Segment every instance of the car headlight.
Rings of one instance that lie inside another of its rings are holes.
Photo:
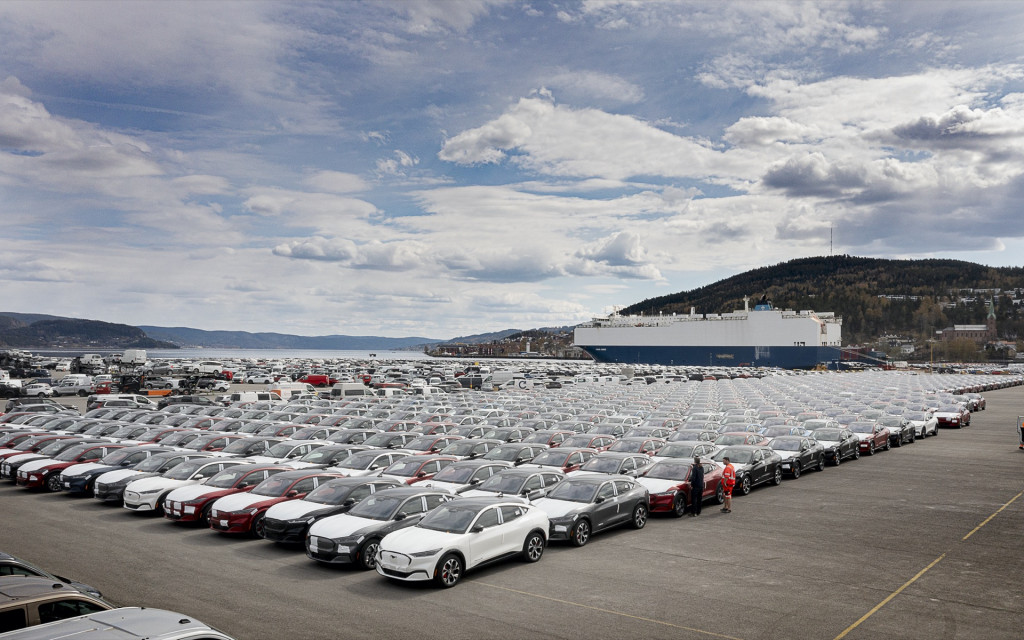
[[[252,508],[245,509],[241,511],[241,513],[245,513],[250,515],[254,515],[259,511],[259,507],[250,507]]]
[[[420,558],[430,557],[438,554],[443,550],[440,548],[431,550],[416,552],[409,554],[411,557]]]
[[[670,491],[652,494],[651,497],[660,497],[664,498],[673,497],[677,494],[677,490],[670,490]]]
[[[163,489],[157,488],[156,489],[152,489],[143,491],[136,492],[140,495],[152,495],[160,492]]]

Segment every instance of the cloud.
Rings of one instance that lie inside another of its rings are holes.
[[[336,171],[320,170],[306,177],[303,183],[319,191],[331,193],[348,193],[366,191],[368,187],[367,183],[357,175]]]

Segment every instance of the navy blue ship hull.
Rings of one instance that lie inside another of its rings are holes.
[[[645,364],[655,364],[671,366],[731,366],[776,367],[790,369],[812,368],[821,363],[839,362],[841,353],[839,347],[775,346],[768,347],[716,346],[580,346],[597,361],[604,363]]]

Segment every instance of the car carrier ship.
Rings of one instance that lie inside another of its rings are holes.
[[[689,315],[623,316],[617,314],[596,318],[575,328],[574,342],[599,362],[674,365],[809,368],[840,361],[842,318],[830,312],[799,311],[775,309],[764,297],[751,311],[749,297],[744,299],[744,310],[720,314],[696,314],[692,308]]]

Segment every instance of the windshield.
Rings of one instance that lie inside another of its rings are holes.
[[[363,500],[353,507],[349,513],[354,516],[377,520],[390,520],[392,515],[404,501],[404,497],[386,496],[373,495]]]
[[[465,533],[477,515],[480,508],[464,507],[448,504],[437,508],[430,512],[419,522],[418,526],[426,529],[451,533]]]
[[[353,451],[349,449],[336,449],[329,447],[320,447],[301,457],[300,461],[313,464],[317,464],[326,463],[337,460],[338,461],[343,460],[352,455]]]
[[[479,444],[479,443],[472,440],[465,440],[467,441],[456,442],[449,445],[441,451],[442,454],[447,455],[463,456],[472,454]]]
[[[222,451],[223,453],[238,454],[244,454],[252,450],[253,447],[258,447],[258,445],[266,446],[265,441],[258,440],[254,440],[247,438],[242,438],[228,444]]]
[[[296,481],[295,477],[290,478],[284,477],[271,477],[259,484],[252,492],[253,494],[271,497],[279,497],[284,496],[287,491]]]
[[[182,445],[198,437],[201,434],[185,431],[173,433],[160,441],[162,445],[167,445],[171,446],[176,445]]]
[[[197,460],[186,461],[179,464],[165,474],[165,477],[177,480],[186,480],[194,473],[210,461],[206,459],[195,459]]]
[[[72,461],[96,444],[81,444],[79,445],[70,447],[54,457],[55,460],[66,461]]]
[[[286,442],[288,441],[278,443],[272,446],[265,452],[262,455],[275,458],[283,458],[288,457],[297,446],[294,442]]]
[[[433,437],[428,437],[424,438],[417,438],[404,445],[403,448],[411,450],[422,451],[427,451],[434,445],[437,440]]]
[[[595,457],[583,464],[580,468],[581,471],[588,471],[604,473],[617,473],[621,465],[622,461],[617,458],[607,458]]]
[[[715,444],[720,446],[725,445],[732,445],[745,443],[747,436],[745,435],[723,435],[714,440]]]
[[[512,461],[517,460],[522,450],[520,447],[505,447],[499,446],[487,452],[483,457],[484,458],[489,460]]]
[[[837,441],[841,439],[841,431],[834,429],[818,429],[813,432],[813,436],[820,441]]]
[[[181,462],[183,458],[180,456],[169,458],[157,455],[148,458],[134,467],[135,470],[146,472],[153,472],[158,471],[170,462],[168,468],[173,466]]]
[[[636,452],[640,450],[641,443],[635,441],[623,440],[619,440],[612,445],[608,450],[610,451],[623,452]]]
[[[657,452],[657,455],[661,457],[684,458],[693,456],[693,452],[697,445],[694,443],[668,443]]]
[[[386,447],[397,437],[395,433],[379,433],[368,438],[362,443],[368,446],[377,447]]]
[[[885,416],[880,419],[879,423],[887,427],[903,427],[903,418],[895,416]]]
[[[69,447],[75,446],[78,441],[77,439],[70,439],[66,440],[58,440],[48,444],[40,449],[38,453],[45,456],[50,457],[55,456]]]
[[[433,478],[433,480],[441,482],[460,483],[464,483],[468,482],[478,467],[465,467],[449,466],[436,474]]]
[[[905,415],[908,420],[913,421],[927,421],[928,417],[922,412],[912,412]]]
[[[365,470],[381,455],[380,451],[362,451],[350,456],[336,466],[340,468]]]
[[[571,436],[562,442],[561,447],[570,448],[574,447],[578,448],[583,447],[589,447],[593,439],[591,436]]]
[[[307,495],[304,499],[304,501],[328,505],[341,505],[346,501],[354,488],[351,484],[335,484],[329,483],[319,487]]]
[[[525,481],[527,477],[515,475],[511,476],[507,475],[503,475],[499,473],[490,477],[478,486],[478,490],[497,493],[503,493],[514,494],[518,493]]]
[[[873,433],[874,427],[874,423],[864,422],[855,422],[848,425],[848,428],[852,431],[856,433]]]
[[[780,451],[800,451],[800,441],[794,440],[784,440],[779,439],[772,441],[771,446],[772,449]]]
[[[673,462],[660,462],[654,465],[645,475],[649,478],[663,479],[683,481],[689,477],[690,470],[692,465],[689,463],[671,461]]]
[[[129,449],[119,449],[105,455],[99,462],[100,464],[109,465],[117,465],[137,451]]]
[[[211,477],[206,481],[205,485],[219,488],[230,488],[234,486],[236,482],[251,471],[244,465],[238,465],[224,470]]]
[[[545,465],[550,466],[562,466],[569,455],[572,455],[564,452],[554,451],[547,451],[539,454],[530,461],[531,464]]]
[[[547,497],[559,500],[586,503],[592,502],[599,487],[598,484],[574,482],[570,480],[566,480],[556,485],[548,495]]]
[[[713,459],[722,463],[724,457],[729,457],[731,462],[738,464],[747,464],[751,462],[753,453],[747,450],[723,449],[712,456]]]

